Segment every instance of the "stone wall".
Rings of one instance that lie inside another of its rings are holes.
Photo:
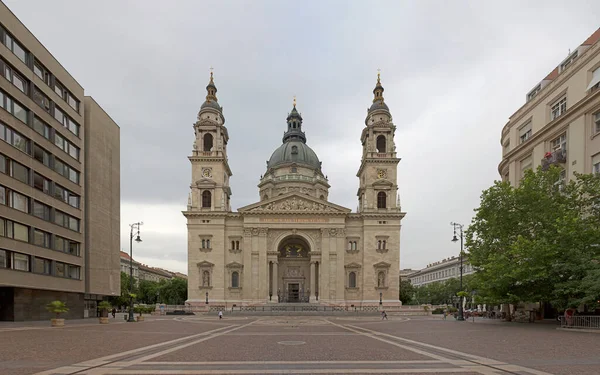
[[[67,319],[82,319],[84,316],[84,294],[80,293],[74,293],[17,288],[14,288],[13,311],[13,321],[20,321],[43,320],[54,318],[54,314],[49,313],[46,309],[47,304],[55,300],[59,300],[65,302],[70,311],[61,315],[61,317]]]

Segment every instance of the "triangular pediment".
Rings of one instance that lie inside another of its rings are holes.
[[[201,261],[203,262],[198,262],[197,265],[200,268],[213,267],[214,265],[214,264],[207,261]]]
[[[204,177],[199,180],[195,181],[195,185],[198,187],[214,186],[216,185],[215,181],[209,178],[204,178]]]
[[[392,265],[389,263],[387,263],[383,261],[373,265],[374,268],[388,268]]]
[[[237,262],[234,261],[234,262],[229,263],[225,266],[228,268],[243,268],[243,264],[241,264]]]
[[[353,262],[344,266],[346,268],[359,268],[363,267],[359,264],[355,262]]]
[[[373,182],[374,187],[378,185],[381,186],[393,186],[393,183],[391,181],[384,179],[380,179]]]
[[[246,206],[238,209],[238,211],[244,213],[248,212],[255,213],[284,212],[282,213],[292,212],[296,213],[300,212],[345,213],[351,213],[350,209],[319,199],[304,194],[300,194],[293,192],[295,193],[288,193]]]

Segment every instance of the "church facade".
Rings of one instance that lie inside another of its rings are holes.
[[[229,136],[222,110],[216,96],[217,90],[211,73],[206,99],[202,105],[194,125],[195,136],[192,155],[188,157],[192,165],[192,183],[187,208],[183,213],[188,221],[188,305],[246,306],[298,302],[344,306],[399,305],[399,266],[401,221],[405,214],[401,211],[397,180],[397,166],[399,162],[394,141],[395,127],[388,107],[383,98],[383,87],[378,76],[373,102],[369,109],[360,138],[363,153],[358,170],[357,212],[328,201],[329,184],[317,155],[308,145],[301,116],[294,105],[287,118],[286,130],[281,144],[272,154],[258,185],[259,200],[234,212],[230,206],[232,172],[228,164],[227,147]]]

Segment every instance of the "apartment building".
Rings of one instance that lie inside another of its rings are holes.
[[[120,294],[119,257],[120,217],[120,154],[119,127],[90,96],[84,96],[84,89],[4,4],[0,4],[0,320],[37,320],[51,317],[44,307],[53,300],[62,300],[69,308],[66,318],[81,318],[96,310],[96,303],[105,296]]]
[[[600,29],[597,29],[591,36],[575,49],[546,76],[527,93],[525,104],[514,113],[502,130],[501,139],[503,150],[503,157],[498,169],[502,179],[516,186],[526,170],[540,166],[547,169],[552,165],[559,165],[563,170],[560,182],[567,181],[576,173],[600,173],[600,42]]]
[[[427,265],[426,267],[407,276],[413,286],[422,286],[431,283],[444,281],[453,278],[460,278],[460,257],[453,256]],[[463,256],[463,276],[471,274],[475,272],[472,266],[468,262],[467,256]]]

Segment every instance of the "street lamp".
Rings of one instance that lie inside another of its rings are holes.
[[[379,298],[380,297],[379,305],[381,306],[382,304],[382,292],[378,293],[380,294]]]
[[[460,291],[463,292],[463,238],[464,240],[463,231],[463,225],[458,223],[451,222],[450,224],[454,227],[454,234],[451,242],[458,242],[457,233],[457,227],[459,230],[459,234],[461,246],[460,251],[460,269],[459,267],[460,273]],[[463,299],[462,294],[459,298],[459,312],[457,320],[464,321],[463,308]]]
[[[209,303],[208,298],[208,292],[206,292],[205,295],[206,297],[205,304],[208,304]]]
[[[129,287],[130,298],[129,315],[128,322],[135,322],[133,311],[133,267],[132,246],[135,235],[135,241],[139,243],[142,242],[140,235],[140,226],[143,225],[143,222],[138,222],[130,225],[130,289]]]

